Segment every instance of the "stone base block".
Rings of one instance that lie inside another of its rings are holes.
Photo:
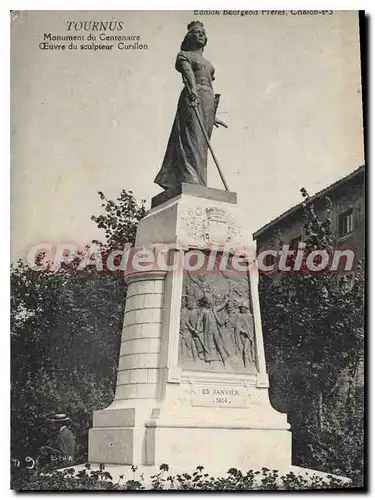
[[[109,407],[103,410],[94,411],[93,420],[93,428],[89,429],[88,450],[88,458],[90,462],[103,463],[111,463],[129,465],[146,463],[146,445],[145,422],[149,417],[155,404],[151,401],[140,403],[136,406],[129,401],[123,401],[121,402],[115,402]],[[128,408],[123,406],[128,404]]]
[[[281,471],[289,470],[291,462],[291,433],[285,430],[253,429],[201,428],[149,428],[146,432],[147,436],[146,459],[148,465],[158,465],[164,463],[184,468],[195,469],[199,464],[217,473],[225,473],[231,468],[236,468],[242,470],[259,469],[265,465],[269,468]]]
[[[128,428],[115,427],[111,428],[93,428],[89,430],[89,451],[88,458],[89,462],[122,464],[126,465],[141,464],[145,464],[145,428]]]
[[[237,203],[237,193],[226,191],[196,184],[183,183],[176,188],[169,189],[153,197],[151,201],[151,208],[154,208],[179,195],[189,195],[202,198],[207,198],[213,201],[220,201],[235,204]]]
[[[131,465],[143,465],[158,466],[163,463],[184,468],[195,469],[199,464],[209,468],[217,473],[225,473],[228,469],[233,467],[241,470],[258,469],[265,465],[270,469],[287,470],[291,463],[291,432],[284,430],[232,428],[213,428],[149,427],[142,427],[130,427],[94,428],[89,431],[89,462]]]

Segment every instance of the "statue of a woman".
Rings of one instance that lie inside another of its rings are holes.
[[[178,54],[175,66],[177,71],[181,72],[185,85],[180,96],[176,115],[162,166],[154,181],[165,189],[175,188],[183,182],[203,185],[207,185],[207,158],[208,146],[194,109],[198,110],[208,137],[211,135],[215,119],[215,97],[212,86],[214,78],[214,69],[211,63],[203,57],[203,49],[207,42],[206,34],[202,23],[198,21],[192,21],[188,26],[188,31],[181,45],[181,50]]]

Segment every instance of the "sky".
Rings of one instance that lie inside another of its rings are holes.
[[[279,15],[224,16],[194,15],[194,11],[24,11],[14,13],[11,30],[11,254],[13,259],[24,256],[31,246],[42,242],[84,245],[102,236],[90,218],[101,211],[98,191],[103,191],[108,198],[116,198],[122,189],[132,190],[138,200],[145,198],[149,208],[151,198],[162,190],[152,182],[161,165],[171,129],[182,84],[181,77],[173,67],[188,22],[197,18],[204,23],[208,38],[204,54],[216,68],[215,92],[222,94],[218,116],[229,125],[228,129],[213,129],[212,144],[230,189],[238,194],[238,205],[248,213],[249,229],[253,232],[301,200],[300,188],[305,187],[312,195],[364,164],[358,23],[356,11],[344,11],[322,16]],[[122,21],[123,29],[115,34],[140,36],[140,43],[147,44],[148,50],[76,51],[39,50],[45,32],[59,37],[70,34],[86,35],[90,32],[67,32],[66,21]],[[208,163],[208,186],[223,188],[211,157]]]

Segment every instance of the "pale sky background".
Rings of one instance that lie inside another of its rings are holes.
[[[299,189],[303,186],[312,194],[364,164],[363,146],[358,21],[356,12],[336,12],[331,16],[194,16],[193,11],[145,12],[117,11],[23,11],[11,24],[11,211],[12,259],[25,254],[31,246],[40,242],[85,244],[101,235],[89,217],[100,212],[99,189],[114,199],[123,188],[133,190],[138,199],[146,198],[149,206],[151,197],[162,190],[152,182],[162,162],[182,85],[180,76],[174,69],[175,58],[189,22],[194,19],[203,20],[208,36],[208,44],[204,53],[216,69],[215,91],[221,94],[219,117],[228,123],[229,129],[214,129],[212,143],[231,191],[238,192],[238,204],[249,213],[249,228],[253,232],[301,200]],[[45,32],[55,35],[67,35],[66,20],[122,20],[125,26],[119,35],[140,35],[141,41],[150,48],[146,51],[41,51],[38,46]],[[222,188],[211,158],[208,167],[210,187]]]

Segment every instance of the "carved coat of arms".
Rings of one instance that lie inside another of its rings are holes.
[[[183,210],[181,214],[180,239],[181,243],[186,245],[204,249],[210,248],[214,245],[223,246],[236,243],[236,236],[240,234],[240,229],[236,224],[232,215],[227,212],[224,208],[218,207],[209,207],[205,208],[197,207],[190,207]]]

